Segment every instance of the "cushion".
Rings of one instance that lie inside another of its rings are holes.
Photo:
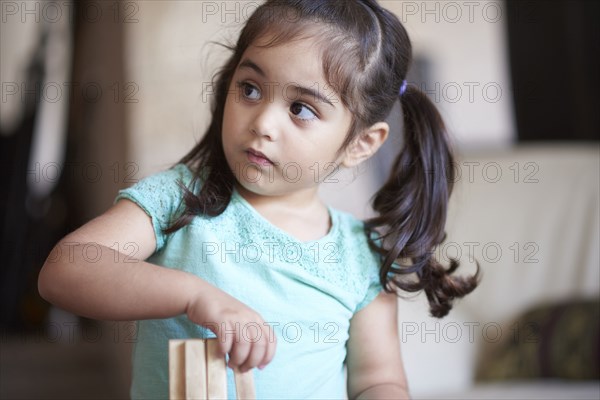
[[[593,300],[578,300],[556,304],[541,305],[526,312],[507,326],[501,339],[496,343],[486,343],[476,369],[476,380],[497,380],[520,379],[551,378],[580,380],[589,379],[600,379],[599,361],[600,357],[600,310],[598,298]]]

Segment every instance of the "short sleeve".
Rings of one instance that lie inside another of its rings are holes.
[[[160,251],[163,247],[166,241],[166,236],[162,231],[172,224],[176,215],[182,206],[183,193],[177,182],[179,181],[188,187],[193,178],[193,174],[185,164],[178,164],[170,169],[145,178],[129,188],[119,191],[115,201],[116,202],[121,199],[127,199],[135,203],[147,213],[151,218],[156,240],[156,251]]]
[[[361,302],[356,306],[355,312],[359,311],[363,308],[367,306],[370,302],[374,300],[383,289],[382,285],[380,283],[379,276],[375,274],[375,275],[370,277],[370,282],[365,296]]]
[[[367,286],[365,294],[363,298],[357,306],[354,312],[358,312],[376,298],[383,289],[380,280],[379,274],[381,262],[381,257],[368,246],[367,236],[363,234],[361,237],[361,244],[356,248],[360,248],[363,255],[361,258],[361,264],[363,264],[366,269],[364,278]],[[360,232],[364,234],[364,225],[361,224]]]

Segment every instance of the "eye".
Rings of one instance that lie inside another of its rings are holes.
[[[291,113],[297,118],[304,121],[308,121],[317,118],[317,116],[315,112],[305,104],[297,102],[294,102],[290,107]]]
[[[260,99],[261,98],[261,94],[259,89],[255,86],[249,83],[245,82],[237,82],[237,86],[240,90],[243,97],[249,100],[255,101]]]

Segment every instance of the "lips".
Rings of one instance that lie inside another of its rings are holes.
[[[273,165],[274,163],[267,157],[261,152],[250,148],[246,150],[246,151],[249,161],[263,166]]]

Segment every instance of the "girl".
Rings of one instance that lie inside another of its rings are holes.
[[[432,250],[443,241],[447,203],[452,187],[452,159],[443,123],[433,104],[417,89],[406,85],[405,76],[411,60],[411,43],[398,19],[373,0],[331,1],[301,0],[275,0],[261,5],[247,22],[229,60],[217,76],[212,121],[202,141],[170,170],[154,175],[119,193],[115,206],[58,242],[53,262],[47,261],[39,276],[40,295],[58,306],[95,319],[138,320],[138,338],[133,355],[132,398],[168,398],[167,344],[169,338],[216,337],[230,367],[246,371],[253,368],[258,398],[403,398],[409,396],[400,355],[396,316],[397,292],[425,290],[434,316],[445,316],[454,300],[475,288],[477,276],[466,279],[450,276],[457,266],[454,262],[447,271],[432,258]],[[373,155],[386,139],[390,128],[384,120],[398,98],[404,110],[405,144],[386,183],[373,199],[378,216],[364,223],[323,204],[317,196],[317,187],[339,168],[353,168]],[[93,263],[84,254],[91,242],[101,246],[101,258]],[[229,394],[234,395],[233,377],[229,369]],[[119,242],[122,253],[110,248]]]

